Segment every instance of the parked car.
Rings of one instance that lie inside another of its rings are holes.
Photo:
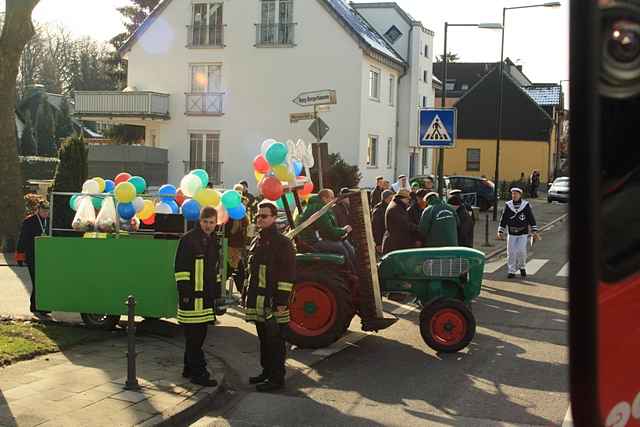
[[[486,211],[492,206],[495,195],[495,186],[493,182],[485,178],[468,176],[448,176],[444,178],[444,183],[446,195],[450,191],[456,189],[462,190],[463,197],[470,205],[479,207],[481,211]],[[418,182],[422,188],[426,175],[420,175],[411,178],[410,183]],[[437,183],[434,183],[434,189],[437,189]]]
[[[549,187],[548,192],[547,199],[549,203],[556,201],[565,203],[569,201],[569,191],[570,181],[569,177],[557,177]]]

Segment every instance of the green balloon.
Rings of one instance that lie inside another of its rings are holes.
[[[79,195],[78,194],[74,194],[70,199],[69,201],[69,205],[72,210],[76,211],[78,207],[78,205],[77,207]]]
[[[209,183],[209,176],[207,172],[203,169],[196,169],[190,172],[193,174],[197,176],[201,180],[203,187],[207,187]]]
[[[266,155],[266,159],[270,166],[275,166],[283,163],[286,159],[288,152],[287,146],[280,142],[276,142],[270,146],[267,150]]]
[[[92,203],[95,209],[101,209],[103,202],[104,199],[101,197],[92,197]]]
[[[289,207],[290,210],[295,210],[296,208],[294,195],[293,194],[289,192],[290,193],[286,193],[286,197]],[[280,209],[284,209],[284,203],[282,202],[282,198],[279,198],[276,202],[276,206]]]
[[[145,179],[139,176],[132,176],[128,181],[132,184],[134,185],[137,194],[142,194],[145,192],[147,185]]]

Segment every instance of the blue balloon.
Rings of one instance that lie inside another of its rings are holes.
[[[111,180],[105,180],[105,186],[104,193],[110,193],[114,191],[115,187],[115,182]]]
[[[125,220],[129,220],[134,217],[136,213],[135,208],[132,203],[122,203],[118,204],[118,213],[121,218]]]
[[[246,210],[244,205],[241,204],[237,206],[228,210],[229,217],[234,220],[239,220],[243,219],[246,215]]]
[[[161,202],[163,202],[169,204],[174,201],[175,201],[175,199],[170,197],[163,197],[162,199],[161,197]]]
[[[293,160],[293,167],[295,175],[296,176],[300,176],[303,170],[303,163],[298,160]]]
[[[173,215],[174,214],[178,214],[180,209],[177,203],[175,200],[172,200],[164,202],[165,203],[171,207]]]
[[[170,184],[166,184],[162,186],[161,186],[158,192],[159,196],[164,196],[172,200],[175,200],[175,197],[177,193],[177,191],[176,187]]]
[[[193,221],[198,220],[201,208],[199,204],[196,200],[188,199],[183,202],[181,209],[184,216],[188,221]]]

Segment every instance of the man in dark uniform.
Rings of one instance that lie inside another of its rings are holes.
[[[385,225],[385,217],[386,211],[394,195],[394,193],[390,190],[385,190],[382,194],[382,201],[374,207],[372,215],[372,230],[377,252],[378,254],[382,254],[382,244],[384,236],[386,230]]]
[[[391,202],[388,207],[385,214],[385,226],[386,230],[383,241],[383,255],[396,250],[415,248],[417,240],[420,240],[418,233],[418,226],[409,220],[409,215],[407,211],[410,199],[410,194],[408,190],[404,189],[400,189]]]
[[[472,212],[462,199],[461,195],[462,191],[457,189],[449,192],[448,204],[454,207],[458,216],[458,246],[473,248],[474,232],[474,227],[475,225]]]
[[[374,190],[372,191],[370,199],[370,205],[372,208],[379,204],[381,201],[381,197],[383,190],[384,192],[383,184],[384,178],[383,176],[380,176],[376,177],[376,186]]]
[[[185,337],[184,369],[183,376],[191,379],[192,383],[205,386],[216,386],[218,382],[211,378],[206,368],[206,362],[202,348],[207,334],[207,325],[215,323],[214,300],[220,293],[220,285],[218,281],[218,244],[215,232],[217,224],[217,210],[212,207],[205,207],[201,210],[199,224],[181,238],[178,247],[175,260],[175,277],[179,294],[177,320],[183,326]]]
[[[338,225],[340,227],[345,227],[350,224],[350,210],[349,212],[350,204],[349,199],[345,198],[338,202],[332,209]],[[339,194],[342,196],[348,194],[350,190],[347,188],[342,188]]]
[[[415,199],[413,199],[408,210],[409,218],[416,226],[419,225],[422,214],[424,210],[427,206],[425,198],[429,192],[425,189],[420,189],[415,192]]]
[[[256,384],[257,391],[264,392],[275,391],[284,388],[286,351],[284,337],[284,333],[289,321],[289,301],[295,277],[295,252],[291,241],[279,232],[275,224],[277,212],[277,206],[271,202],[265,201],[258,206],[257,224],[260,230],[259,234],[253,241],[250,248],[249,259],[250,278],[243,295],[246,320],[255,323],[260,343],[260,359],[263,373],[248,380],[252,384]]]
[[[38,205],[37,212],[29,216],[24,220],[22,225],[15,258],[19,265],[27,264],[32,284],[32,290],[30,300],[30,311],[37,315],[43,315],[49,312],[37,310],[36,295],[36,264],[35,241],[36,237],[48,235],[50,231],[49,210],[49,203],[45,201],[41,201]]]

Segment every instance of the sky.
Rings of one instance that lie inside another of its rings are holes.
[[[523,65],[523,71],[534,82],[558,82],[569,78],[569,0],[561,0],[562,8],[539,8],[508,11],[505,34],[505,57],[509,57],[515,62]],[[500,22],[502,18],[502,8],[541,3],[549,0],[395,0],[401,7],[435,33],[435,51],[439,56],[443,50],[443,38],[444,22],[455,23],[477,23]],[[42,23],[60,23],[77,36],[91,36],[96,39],[106,41],[124,29],[116,8],[128,4],[129,0],[41,0],[33,15],[35,20]],[[458,27],[449,29],[449,50],[459,55],[461,61],[472,62],[498,62],[500,57],[500,31]],[[4,10],[6,0],[0,0],[0,11]]]

